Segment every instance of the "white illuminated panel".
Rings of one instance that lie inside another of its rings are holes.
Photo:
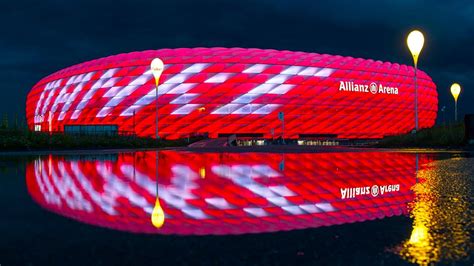
[[[93,210],[91,203],[83,196],[82,192],[78,189],[73,180],[69,174],[66,170],[63,162],[58,163],[59,176],[54,167],[51,168],[52,173],[51,177],[56,189],[58,190],[61,197],[66,203],[69,208],[77,210],[84,210],[88,212],[92,212]]]
[[[97,117],[104,117],[108,115],[113,109],[112,107],[105,107],[103,108],[98,112]]]
[[[61,206],[61,199],[54,189],[53,185],[50,182],[47,174],[45,170],[43,169],[46,169],[46,165],[45,161],[40,160],[36,160],[35,163],[35,175],[38,186],[46,201],[50,204],[58,206]]]
[[[181,107],[180,107],[171,113],[173,115],[183,115],[188,114],[195,110],[201,106],[201,104],[187,104]]]
[[[281,84],[285,82],[291,75],[286,75],[278,74],[265,82],[265,83],[274,84]]]
[[[308,213],[317,213],[326,212],[335,211],[335,208],[329,203],[319,203],[315,204],[307,204],[299,205],[299,207]]]
[[[117,213],[115,207],[117,203],[113,195],[103,195],[107,193],[107,192],[103,194],[96,191],[95,187],[87,177],[81,171],[77,161],[71,161],[71,169],[75,176],[79,184],[82,188],[87,194],[101,209],[101,210],[110,215],[116,215]],[[110,188],[108,192],[110,194]]]
[[[156,88],[152,88],[145,96],[143,96],[124,111],[119,115],[122,116],[130,116],[137,112],[138,111],[145,106],[155,101],[156,92]],[[178,87],[176,86],[180,86],[177,84],[161,84],[158,88],[158,96],[169,93],[172,89]],[[186,89],[181,87],[179,90],[187,91],[190,88]],[[181,84],[179,85],[183,85],[185,84]]]
[[[261,96],[263,94],[251,94],[249,93],[242,95],[231,102],[234,103],[247,104],[251,102],[255,99]]]
[[[132,116],[139,110],[144,106],[138,105],[133,105],[129,107],[124,111],[119,115],[121,116]]]
[[[289,84],[281,84],[269,92],[269,94],[277,94],[281,95],[285,94],[296,86],[297,85]]]
[[[280,207],[291,206],[290,202],[289,202],[283,197],[278,197],[280,196],[273,197],[271,196],[265,199],[269,200],[268,201],[275,205]]]
[[[174,104],[186,104],[193,100],[194,99],[199,96],[199,94],[193,93],[185,93],[176,98],[169,103]]]
[[[78,76],[75,75],[73,76],[72,76],[67,80],[65,85],[67,85],[65,86],[69,85],[73,84],[74,79]]]
[[[104,187],[104,194],[102,197],[112,198],[116,202],[117,197],[122,196],[129,200],[131,204],[143,209],[149,205],[148,201],[140,194],[136,192],[124,181],[117,176],[111,168],[107,166],[105,162],[98,162],[96,166],[97,172],[101,175],[102,179],[107,181]]]
[[[83,82],[79,83],[78,83],[74,89],[74,90],[69,96],[66,100],[66,104],[64,105],[63,106],[61,110],[61,114],[64,113],[66,114],[70,107],[71,107],[72,103],[75,99],[79,93],[83,88]],[[64,119],[65,115],[60,115],[58,119],[60,121]],[[84,77],[84,76],[85,75],[81,76]]]
[[[63,97],[70,85],[65,85],[65,86],[61,88],[52,105],[49,109],[54,112],[56,109],[58,104],[62,102],[62,99]],[[49,104],[50,99],[48,96],[47,103],[48,104],[43,107],[43,112],[41,113],[45,113],[47,112],[47,108]],[[74,78],[72,77],[68,79],[68,82]],[[50,94],[52,97],[51,93],[55,93],[53,89]]]
[[[209,218],[202,210],[193,208],[194,209],[183,209],[182,211],[187,215],[195,219],[207,219]]]
[[[128,86],[140,86],[146,84],[148,81],[152,79],[153,75],[151,74],[144,74],[138,77],[129,84]]]
[[[203,71],[203,70],[209,66],[209,64],[207,63],[198,63],[194,64],[182,71],[181,73],[199,73]]]
[[[269,216],[269,214],[264,210],[260,208],[244,208],[243,210],[247,213],[248,213],[256,217],[262,217]]]
[[[209,204],[217,208],[222,210],[229,209],[233,209],[232,205],[227,202],[224,198],[206,198],[205,201]]]
[[[253,165],[252,168],[253,171],[259,174],[255,177],[269,177],[271,178],[278,177],[282,176],[279,172],[275,170],[271,167],[267,165]]]
[[[184,84],[180,84],[167,92],[166,94],[183,94],[185,93],[196,86],[198,84],[194,83],[182,83]]]
[[[124,87],[120,86],[113,86],[115,87],[111,87],[102,97],[106,97],[108,98],[113,97]]]
[[[113,97],[125,97],[133,93],[136,89],[140,87],[139,85],[128,85],[124,87]]]
[[[114,68],[108,70],[104,72],[98,80],[94,83],[86,94],[76,108],[76,109],[71,117],[71,119],[77,119],[80,115],[85,106],[88,104],[90,99],[92,99],[95,94],[100,88],[104,87],[105,83],[120,69],[118,68]]]
[[[238,109],[231,113],[234,114],[251,114],[255,111],[259,109],[262,105],[260,104],[247,104],[242,107]]]
[[[297,206],[285,206],[283,207],[282,208],[282,209],[294,215],[298,215],[306,213],[299,207]]]
[[[118,105],[122,100],[123,102],[124,97],[116,97],[118,96],[114,97],[108,102],[107,102],[105,106],[108,107],[114,107]]]
[[[206,83],[222,83],[226,81],[228,79],[234,75],[233,73],[219,73],[211,77],[205,81],[203,82]]]
[[[263,64],[255,64],[244,70],[243,73],[251,73],[255,74],[263,72],[268,66],[269,65]]]
[[[313,67],[306,67],[305,69],[298,73],[298,75],[307,76],[313,76],[318,72],[319,68]]]
[[[296,75],[304,69],[304,67],[300,66],[291,66],[289,67],[283,71],[282,70],[281,74],[288,75]]]
[[[114,69],[110,69],[105,72],[100,78],[101,79],[108,79],[112,77],[113,77],[113,75],[120,69],[118,68],[112,68]]]
[[[133,106],[143,106],[148,104],[156,100],[155,91],[153,91],[153,95],[148,95],[148,94],[139,99]]]
[[[315,205],[316,207],[324,212],[328,212],[335,211],[335,208],[329,203],[316,203]]]
[[[92,77],[93,77],[96,72],[94,71],[90,72],[89,72],[86,74],[85,75],[82,81],[85,82],[90,81]]]
[[[248,93],[251,93],[258,94],[256,93],[263,94],[268,92],[277,86],[276,84],[271,84],[265,83],[263,84],[262,84],[249,91]]]
[[[336,70],[334,69],[329,68],[325,68],[323,69],[317,73],[316,72],[315,76],[320,77],[328,77]]]
[[[45,87],[42,91],[41,93],[35,109],[35,116],[39,114],[39,110],[42,105],[43,101],[45,97],[46,91],[48,91],[52,85],[52,82],[48,82]]]
[[[66,114],[66,112],[60,112],[58,119],[59,121],[63,120]]]
[[[211,112],[213,114],[229,114],[231,113],[242,106],[241,104],[229,104],[222,106]]]
[[[79,116],[81,112],[81,110],[76,109],[75,111],[74,109],[73,115],[72,113],[71,119],[77,119]]]
[[[295,196],[296,194],[290,190],[285,186],[280,185],[278,186],[274,185],[276,186],[269,186],[269,189],[274,192],[281,196],[289,197],[290,196]],[[278,174],[279,176],[279,173],[275,171],[277,175]]]
[[[308,76],[329,77],[334,71],[334,69],[328,68],[324,68],[296,66],[289,66],[279,74],[272,77],[263,84],[257,86],[246,93],[236,98],[230,103],[218,108],[210,113],[215,114],[244,114],[248,113],[250,108],[246,106],[238,110],[236,108],[231,111],[226,111],[233,107],[231,104],[249,104],[261,96],[267,94],[283,95],[293,89],[297,85],[291,84],[284,84],[289,78],[295,75]],[[256,110],[252,110],[251,114],[260,114],[262,115],[271,113],[281,105],[275,104],[268,104]],[[267,66],[262,64],[256,64],[244,70],[244,73],[260,73]]]
[[[115,77],[111,77],[113,78],[109,78],[102,86],[102,88],[109,88],[114,86],[120,79],[121,78]]]
[[[134,79],[129,85],[122,87],[114,87],[109,90],[103,97],[113,97],[105,105],[99,113],[98,116],[100,118],[99,114],[102,115],[107,114],[111,111],[105,108],[111,107],[115,107],[138,88],[147,82],[152,78],[152,74],[148,74],[152,71],[148,70],[141,75]],[[130,110],[125,110],[121,115],[124,113],[130,113]]]
[[[164,82],[164,84],[169,84],[167,83],[173,84],[177,83],[177,84],[185,82],[188,78],[192,76],[192,74],[188,73],[181,73],[173,76],[169,79]]]

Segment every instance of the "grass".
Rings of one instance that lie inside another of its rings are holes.
[[[35,132],[24,129],[0,129],[0,151],[12,151],[35,150],[56,150],[79,149],[93,149],[116,148],[151,148],[168,147],[185,146],[202,138],[196,137],[190,138],[188,143],[188,139],[172,140],[157,140],[153,138],[147,138],[132,136],[119,136],[121,135],[112,136],[72,135],[57,133],[50,135],[47,133]]]
[[[415,134],[409,133],[401,135],[387,137],[381,140],[376,146],[379,147],[403,147],[438,148],[457,148],[464,145],[464,124],[452,124],[454,125],[440,126],[435,126],[431,128],[421,129]]]

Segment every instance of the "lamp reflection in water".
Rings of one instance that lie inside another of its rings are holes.
[[[199,170],[199,173],[200,177],[204,179],[206,176],[206,171],[205,167],[201,167]]]
[[[451,160],[436,161],[429,167],[418,172],[419,182],[412,189],[415,193],[415,200],[409,204],[410,215],[413,219],[413,226],[410,238],[398,247],[398,252],[405,260],[422,265],[427,265],[442,261],[458,261],[468,256],[471,245],[469,230],[472,226],[472,212],[469,208],[470,186],[469,181],[452,174],[457,169],[468,167],[461,164],[460,160],[450,159]]]
[[[154,227],[159,229],[160,228],[163,226],[165,219],[165,215],[162,207],[159,201],[158,194],[157,195],[154,208],[152,212],[151,220]]]
[[[160,152],[156,151],[156,169],[155,173],[156,173],[155,177],[156,181],[156,198],[154,207],[152,213],[151,217],[151,221],[154,227],[158,229],[162,227],[164,223],[165,219],[165,215],[162,207],[159,200],[159,185],[158,180],[159,180],[158,176],[159,170],[158,171],[159,161],[159,153]]]

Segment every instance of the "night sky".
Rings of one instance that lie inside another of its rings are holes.
[[[313,0],[191,0],[147,1],[141,0],[125,1],[121,0],[109,1],[92,0],[78,1],[53,0],[31,1],[0,1],[0,75],[2,95],[0,99],[0,114],[7,113],[12,119],[15,114],[23,120],[26,96],[31,87],[43,77],[63,68],[86,61],[119,53],[153,49],[187,47],[232,47],[267,48],[322,53],[366,58],[412,65],[412,59],[405,42],[406,36],[412,29],[420,29],[425,35],[425,46],[420,57],[419,67],[430,75],[437,85],[440,100],[439,107],[446,106],[446,120],[453,120],[454,102],[449,92],[450,83],[459,82],[463,89],[459,101],[460,117],[467,113],[474,113],[474,0],[458,0],[454,1],[388,0],[366,1],[362,4],[352,0],[318,2]],[[440,112],[438,122],[442,122],[443,116]]]

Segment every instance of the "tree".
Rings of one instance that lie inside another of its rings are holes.
[[[8,118],[7,114],[3,114],[3,117],[2,122],[0,128],[5,129],[9,128],[8,127]]]

